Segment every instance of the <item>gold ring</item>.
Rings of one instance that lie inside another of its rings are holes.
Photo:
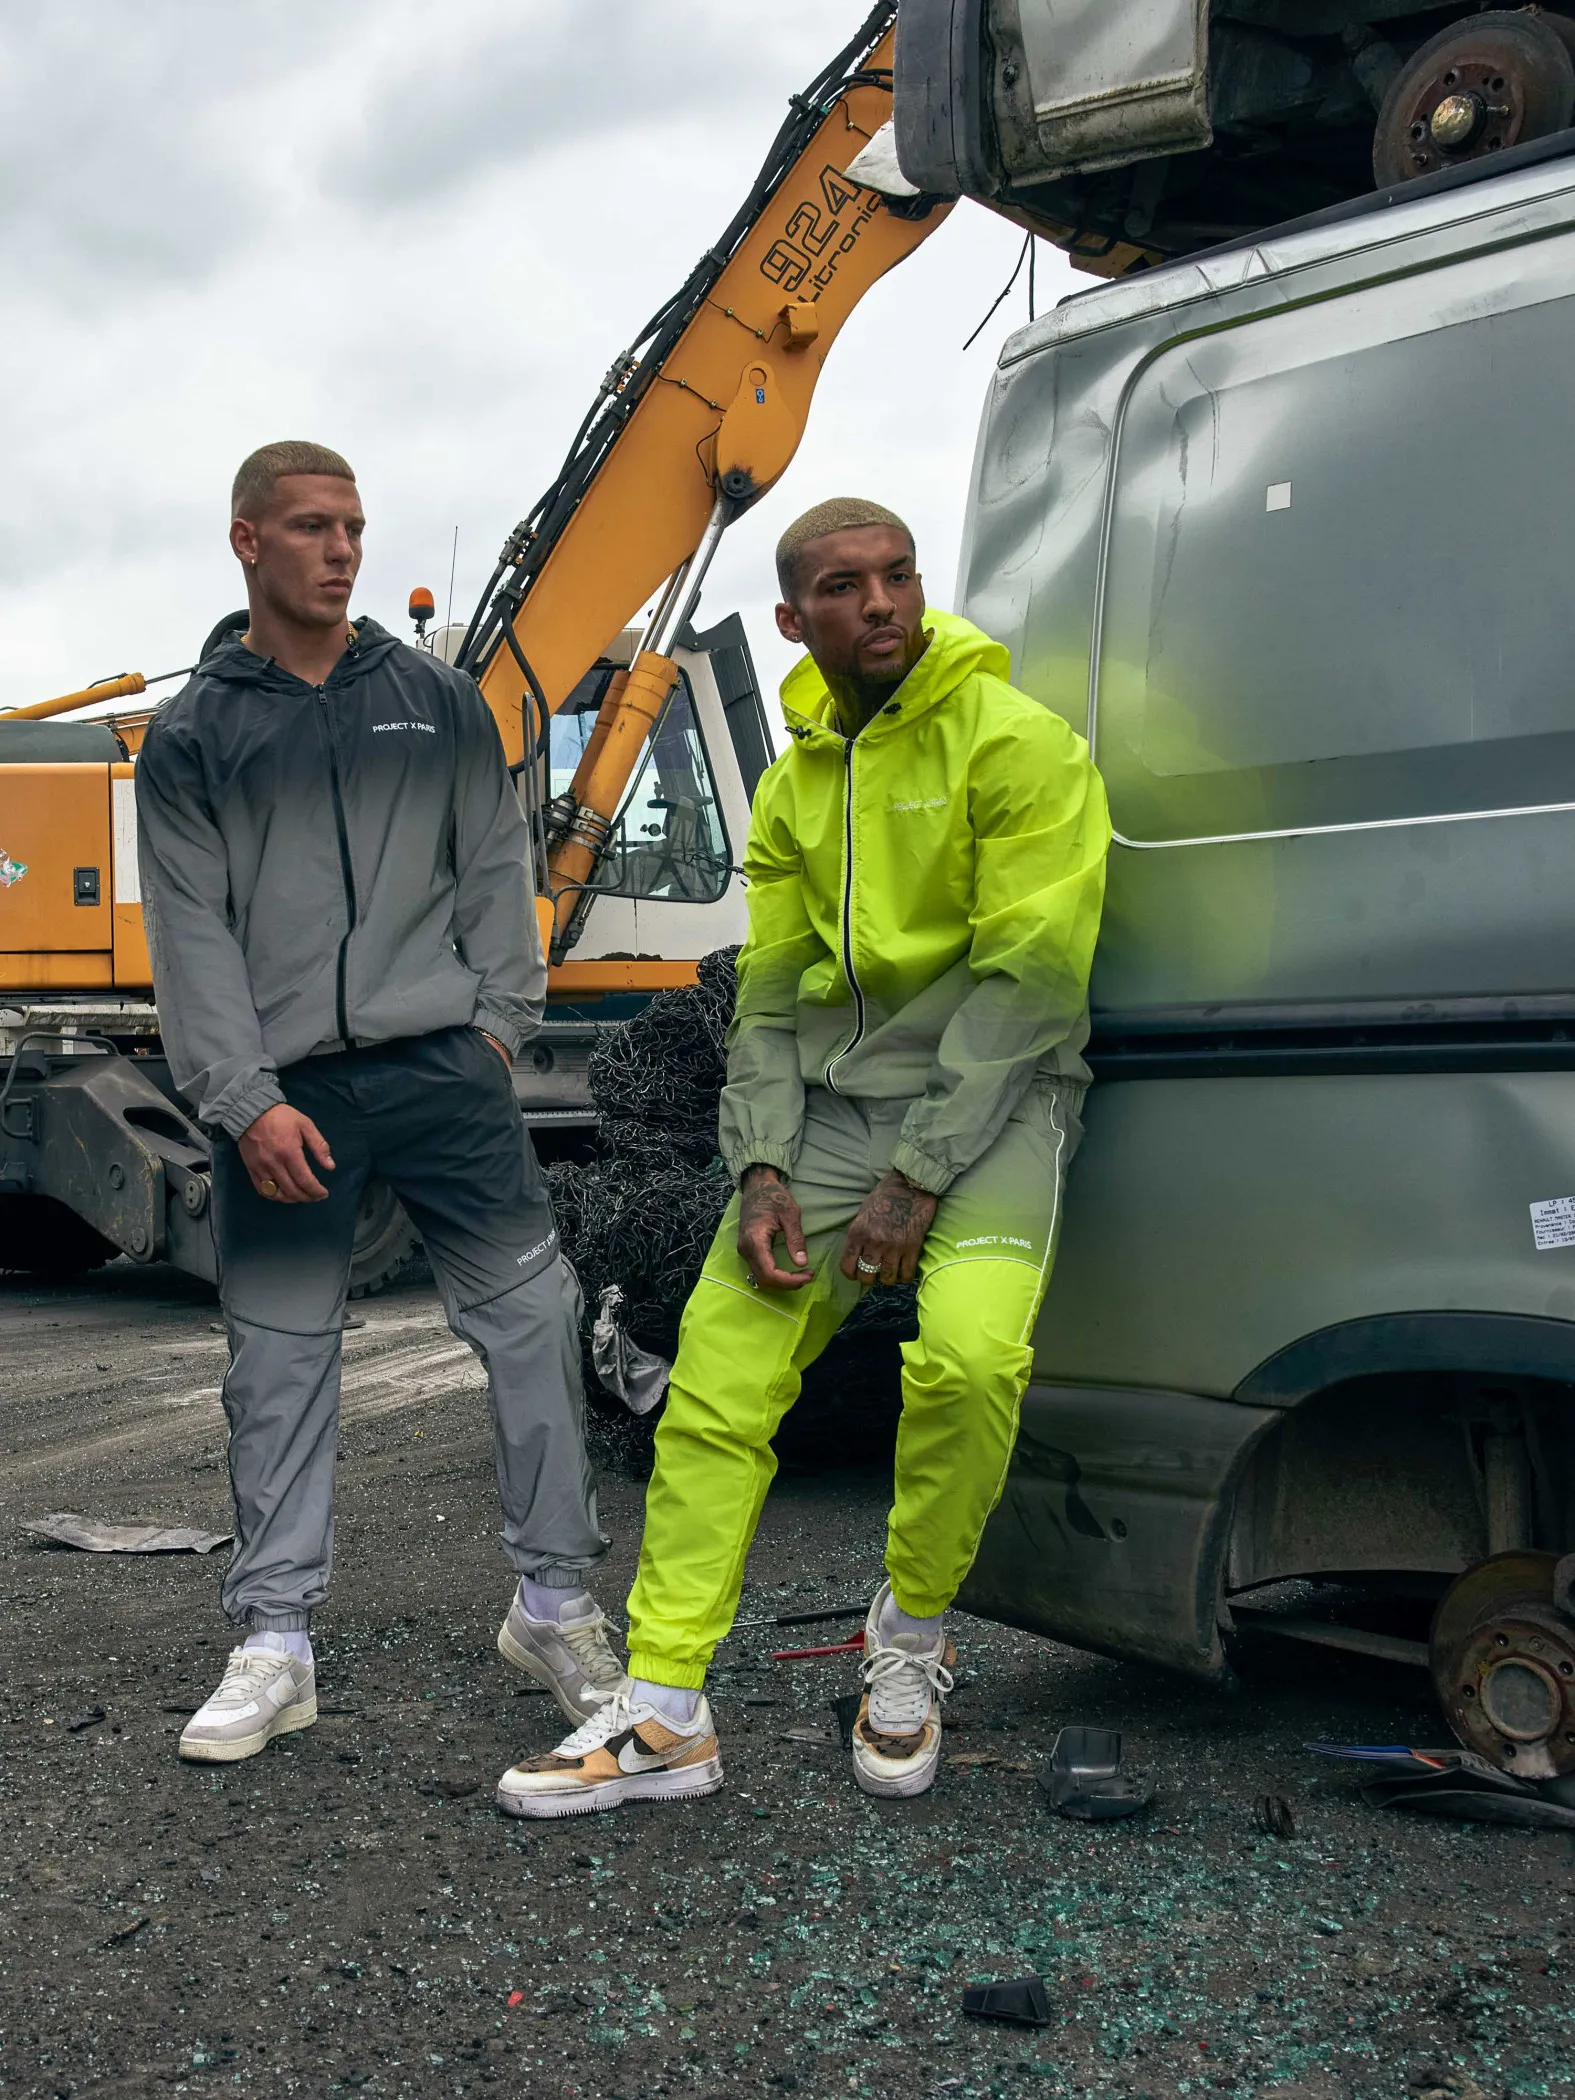
[[[263,1181],[259,1186],[261,1194],[266,1198],[272,1198],[277,1196],[279,1192],[279,1187],[276,1181],[270,1178]]]

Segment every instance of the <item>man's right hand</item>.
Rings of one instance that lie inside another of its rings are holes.
[[[737,1247],[757,1288],[794,1291],[813,1281],[799,1208],[788,1185],[771,1166],[749,1166],[740,1182],[741,1205]],[[777,1268],[774,1247],[779,1234],[785,1242],[794,1269]]]
[[[238,1149],[255,1188],[266,1200],[290,1204],[323,1201],[329,1193],[312,1173],[311,1161],[330,1171],[335,1166],[328,1144],[311,1119],[288,1104],[277,1104],[255,1119],[238,1140]]]

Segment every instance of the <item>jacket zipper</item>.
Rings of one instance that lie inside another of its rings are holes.
[[[336,1003],[339,1041],[346,1047],[350,1046],[346,991],[348,946],[357,923],[358,905],[345,816],[333,723],[325,688],[317,687],[316,692],[323,709],[323,718],[328,748],[331,792],[347,916],[347,929],[340,943],[337,966]]]
[[[856,739],[850,738],[845,741],[845,786],[844,875],[842,905],[842,957],[844,969],[855,1003],[855,1025],[850,1041],[829,1061],[824,1080],[830,1092],[840,1093],[833,1076],[836,1067],[857,1048],[865,1031],[866,1013],[864,996],[854,966],[851,919],[853,895],[853,756]]]

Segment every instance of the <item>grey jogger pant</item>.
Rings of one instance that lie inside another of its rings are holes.
[[[367,1176],[376,1171],[392,1185],[422,1235],[452,1330],[475,1348],[487,1369],[507,1556],[517,1571],[548,1586],[575,1587],[605,1552],[584,1443],[580,1358],[548,1196],[502,1058],[474,1029],[459,1028],[304,1060],[279,1074],[285,1097],[321,1129],[336,1163],[333,1171],[315,1170],[331,1194],[314,1204],[282,1205],[257,1195],[233,1141],[221,1136],[214,1153],[214,1228],[231,1359],[223,1390],[238,1541],[221,1592],[230,1619],[257,1629],[304,1628],[326,1593],[331,1572],[342,1323],[356,1214]]]

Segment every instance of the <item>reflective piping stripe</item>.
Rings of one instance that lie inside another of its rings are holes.
[[[1053,1177],[1054,1188],[1052,1214],[1047,1231],[1046,1253],[1040,1267],[1040,1286],[1020,1337],[1020,1344],[1028,1344],[1047,1280],[1049,1267],[1053,1256],[1063,1182],[1061,1163],[1065,1142],[1065,1131],[1060,1120],[1058,1100],[1052,1095],[1049,1103],[1051,1118],[1057,1132],[1057,1143]],[[1005,1476],[1003,1468],[1002,1484]]]
[[[765,1294],[754,1288],[746,1289],[702,1272],[699,1281],[731,1292],[744,1298],[748,1302],[759,1305],[794,1324],[798,1324],[796,1316],[783,1307],[773,1303]]]
[[[858,1046],[864,1032],[866,1016],[864,998],[854,969],[851,923],[853,891],[853,757],[855,739],[845,740],[845,806],[844,873],[842,919],[842,958],[845,972],[855,1000],[856,1018],[853,1033],[848,1043],[827,1064],[824,1083],[832,1093],[840,1093],[833,1076],[836,1066]]]

